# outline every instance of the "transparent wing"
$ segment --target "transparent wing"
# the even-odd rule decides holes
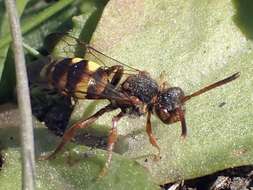
[[[99,82],[97,82],[97,87],[98,85],[101,86],[106,87],[104,91],[104,92],[101,93],[91,92],[87,90],[86,91],[82,90],[75,90],[75,92],[73,93],[71,93],[74,98],[79,99],[103,99],[114,100],[123,102],[127,104],[132,104],[133,102],[133,100],[127,95],[123,93],[118,90],[112,85],[109,83],[107,84],[101,81]],[[87,98],[88,95],[91,98]]]
[[[76,37],[73,36],[68,33],[54,33],[54,37],[55,35],[59,40],[57,51],[56,54],[60,55],[62,57],[76,57],[76,56],[80,57],[84,57],[89,60],[97,63],[104,67],[110,67],[114,65],[120,65],[124,66],[124,74],[136,74],[140,72],[140,70],[122,62],[103,53],[102,52]]]

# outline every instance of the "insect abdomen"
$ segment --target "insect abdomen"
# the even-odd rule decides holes
[[[53,63],[54,65],[47,68],[51,70],[48,73],[49,83],[60,92],[65,95],[69,95],[76,98],[83,99],[85,98],[96,99],[96,94],[100,94],[104,89],[107,83],[107,74],[97,63],[79,58],[66,58],[58,62]],[[103,83],[103,85],[100,84]]]

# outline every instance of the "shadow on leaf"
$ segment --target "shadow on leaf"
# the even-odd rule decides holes
[[[233,4],[237,11],[236,15],[234,15],[233,19],[236,24],[240,29],[244,35],[248,38],[252,40],[253,38],[253,19],[252,21],[253,13],[253,1],[249,0],[242,0],[244,1],[236,0],[232,0]]]

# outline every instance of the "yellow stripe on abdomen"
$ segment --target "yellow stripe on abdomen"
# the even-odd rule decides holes
[[[88,75],[84,74],[82,77],[82,79],[76,84],[75,91],[75,96],[78,98],[85,98],[85,97],[87,94],[88,89],[90,80],[91,80],[91,77]]]
[[[71,63],[71,64],[75,64],[84,60],[84,59],[77,57],[76,58],[72,58]]]
[[[95,72],[98,68],[102,67],[97,63],[92,61],[88,61],[87,65],[87,69],[92,72]]]

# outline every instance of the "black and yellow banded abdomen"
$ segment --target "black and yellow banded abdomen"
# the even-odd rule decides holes
[[[58,62],[50,63],[53,65],[49,65],[46,72],[48,77],[49,83],[52,86],[64,95],[68,95],[77,98],[82,99],[86,98],[91,99],[99,99],[100,97],[99,95],[102,93],[108,84],[109,80],[108,79],[109,77],[105,69],[104,69],[97,63],[79,58],[66,58]]]

